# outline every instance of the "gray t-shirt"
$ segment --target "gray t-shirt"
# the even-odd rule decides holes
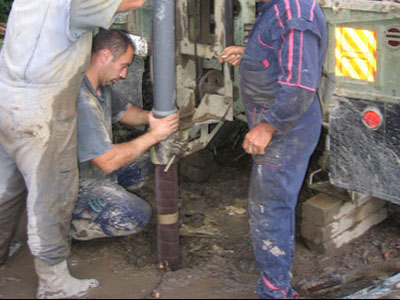
[[[110,87],[101,88],[101,96],[98,96],[86,76],[83,81],[78,100],[78,157],[80,164],[80,178],[103,178],[108,176],[92,165],[91,160],[104,154],[110,150],[113,146],[112,123],[116,123],[122,118],[126,111],[131,105],[125,97],[114,90]]]

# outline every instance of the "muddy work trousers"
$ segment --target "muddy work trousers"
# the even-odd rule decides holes
[[[291,287],[291,263],[294,255],[295,237],[295,211],[299,192],[303,183],[311,155],[317,144],[321,130],[321,116],[319,104],[316,100],[310,109],[290,132],[284,135],[275,135],[264,156],[254,156],[254,163],[251,177],[249,197],[249,221],[257,265],[262,272],[257,291],[262,299],[276,299],[295,298],[297,294]]]
[[[46,88],[13,88],[0,84],[0,90],[4,93],[0,97],[0,246],[0,259],[5,261],[10,243],[17,228],[22,214],[26,205],[28,220],[28,244],[33,255],[51,264],[56,264],[66,259],[69,254],[70,248],[68,237],[73,209],[77,198],[79,183],[76,149],[77,140],[76,135],[76,107],[75,100],[79,85],[67,85],[64,90],[57,87],[53,90]]]
[[[150,220],[152,212],[151,206],[146,202],[134,194],[127,191],[120,185],[109,179],[89,179],[81,180],[78,201],[73,215],[72,228],[72,238],[79,240],[89,240],[97,238],[120,236],[135,234],[143,230]],[[123,173],[118,174],[120,177]]]

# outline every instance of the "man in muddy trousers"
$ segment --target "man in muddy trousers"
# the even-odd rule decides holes
[[[143,200],[134,194],[127,191],[137,188],[140,183],[140,172],[149,168],[146,163],[150,164],[149,159],[145,159],[144,154],[152,146],[167,138],[172,134],[177,131],[179,119],[177,114],[163,119],[156,119],[151,112],[132,105],[125,97],[113,89],[111,85],[121,79],[125,79],[127,75],[127,70],[132,61],[134,54],[134,46],[128,36],[119,30],[103,30],[93,38],[93,43],[91,64],[83,81],[78,100],[78,157],[80,164],[80,190],[77,204],[73,215],[72,230],[72,237],[79,240],[88,240],[96,238],[127,235],[139,232],[147,225],[151,216],[151,207]],[[149,130],[142,135],[126,143],[113,144],[112,122],[119,122],[131,126],[150,125]]]
[[[225,49],[221,55],[221,60],[236,65],[240,64],[241,91],[250,129],[243,143],[244,150],[253,156],[254,160],[250,184],[249,201],[249,220],[256,259],[261,275],[257,289],[260,298],[278,299],[299,297],[291,286],[291,264],[294,253],[295,239],[295,210],[299,194],[311,156],[319,140],[322,120],[320,103],[316,92],[319,85],[327,44],[327,29],[323,13],[316,0],[264,0],[259,3],[259,15],[246,47],[232,46]]]
[[[34,258],[36,271],[39,278],[38,298],[65,298],[78,297],[86,294],[89,289],[98,285],[97,280],[78,280],[69,274],[66,260],[70,252],[69,237],[71,218],[78,191],[78,171],[76,151],[76,101],[84,74],[90,61],[90,52],[93,30],[98,27],[108,28],[117,12],[127,11],[141,6],[145,0],[75,0],[67,1],[45,0],[19,0],[14,2],[8,21],[6,34],[0,57],[0,171],[2,175],[0,179],[0,264],[4,264],[8,257],[9,246],[18,225],[21,216],[26,206],[28,219],[28,243]]]

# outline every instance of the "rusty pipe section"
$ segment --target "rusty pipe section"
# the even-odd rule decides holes
[[[174,163],[166,173],[163,165],[156,165],[156,189],[157,211],[157,241],[158,259],[161,265],[167,270],[178,270],[180,263],[179,232],[179,219],[178,196],[178,164]]]
[[[157,244],[158,260],[163,268],[169,270],[178,270],[180,263],[179,234],[178,190],[178,168],[177,163],[171,164],[168,163],[175,158],[172,152],[172,146],[175,141],[175,136],[171,136],[168,140],[164,141],[152,148],[152,160],[156,167],[156,174],[155,178],[156,184],[157,218]],[[175,102],[176,92],[175,25],[175,0],[153,0],[152,4],[153,12],[153,38],[152,42],[153,46],[153,79],[154,77],[153,89],[154,103],[153,112],[156,117],[165,117],[176,112]]]

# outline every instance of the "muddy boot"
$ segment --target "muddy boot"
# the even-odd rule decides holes
[[[80,219],[76,220],[74,220],[73,219],[71,228],[70,235],[73,239],[81,241],[87,241],[89,240],[101,238],[108,237],[104,232],[99,224],[92,222],[88,220]]]
[[[99,283],[96,279],[84,280],[80,280],[71,276],[69,272],[66,260],[56,265],[50,265],[42,260],[35,258],[35,267],[39,280],[39,285],[37,293],[37,299],[49,299],[72,298],[78,298],[83,296],[89,292],[91,288],[98,287]]]

